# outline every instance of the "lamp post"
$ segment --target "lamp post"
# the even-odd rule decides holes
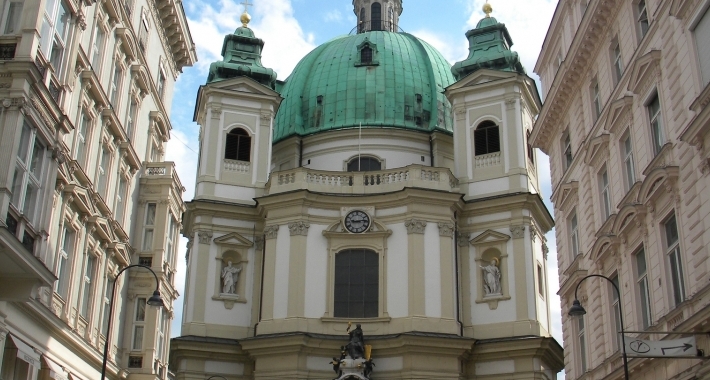
[[[143,265],[139,265],[129,265],[118,272],[114,281],[111,296],[109,307],[109,314],[107,326],[107,334],[104,347],[102,369],[101,380],[105,379],[107,363],[109,343],[111,334],[111,325],[112,321],[115,292],[118,278],[122,273],[131,268],[140,267],[148,270],[152,273],[156,280],[156,288],[152,296],[148,299],[147,304],[151,306],[162,307],[164,303],[161,297],[159,289],[159,281],[157,275],[150,267]]]
[[[204,380],[210,380],[214,378],[220,378],[224,380],[228,380],[224,377],[219,375],[213,375]]]
[[[625,335],[623,319],[623,315],[621,301],[621,294],[616,284],[612,280],[605,276],[597,274],[591,274],[584,277],[579,281],[575,289],[575,297],[573,304],[568,313],[569,316],[574,317],[581,317],[585,315],[586,311],[582,306],[577,296],[577,292],[582,282],[591,277],[597,277],[602,278],[610,282],[618,295],[619,303],[619,313],[621,329],[622,345],[622,355],[625,375],[625,379],[629,380],[628,362],[625,347]]]

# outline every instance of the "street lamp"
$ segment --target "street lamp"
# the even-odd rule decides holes
[[[582,282],[588,278],[593,277],[600,277],[610,282],[618,295],[619,303],[619,313],[621,329],[622,343],[622,355],[625,375],[625,379],[629,380],[628,362],[625,347],[625,337],[621,299],[621,294],[616,284],[612,280],[605,276],[596,274],[591,274],[581,279],[578,283],[575,289],[575,297],[573,304],[568,313],[569,316],[574,317],[581,317],[585,315],[586,311],[582,306],[577,296],[577,292]]]
[[[228,380],[224,377],[219,375],[213,375],[209,377],[205,380],[210,380],[214,378],[220,378],[224,380]]]
[[[130,268],[139,267],[149,270],[152,273],[156,280],[156,288],[152,296],[148,299],[147,304],[151,306],[160,307],[164,306],[164,303],[161,297],[159,289],[159,281],[157,275],[150,267],[143,265],[139,265],[129,265],[118,272],[114,281],[111,296],[109,307],[109,313],[107,327],[107,334],[104,347],[102,369],[101,380],[105,379],[107,363],[109,343],[113,311],[113,304],[118,277],[124,272]]]

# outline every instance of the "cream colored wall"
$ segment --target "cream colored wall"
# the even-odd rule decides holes
[[[636,28],[635,4],[630,1],[592,2],[579,31],[575,26],[564,30],[562,15],[574,13],[574,2],[561,4],[551,25],[548,40],[560,30],[569,51],[566,60],[554,81],[551,48],[543,49],[536,71],[541,72],[543,86],[549,94],[548,105],[564,98],[571,101],[554,112],[544,109],[536,127],[536,144],[550,155],[555,211],[558,221],[557,240],[562,306],[563,311],[570,307],[575,286],[583,274],[620,275],[625,326],[631,330],[642,330],[639,294],[637,290],[634,254],[639,247],[644,246],[649,270],[652,324],[649,331],[692,330],[708,316],[705,307],[695,300],[708,293],[708,235],[706,226],[710,220],[710,205],[708,201],[707,147],[700,142],[707,139],[707,88],[702,88],[692,27],[710,3],[702,1],[676,3],[669,1],[647,1],[650,23],[648,34],[642,40]],[[609,287],[603,280],[590,279],[580,289],[580,299],[588,312],[587,325],[589,377],[605,377],[611,369],[622,365],[614,346]],[[662,224],[673,210],[677,218],[687,301],[676,306],[672,298],[670,274]],[[696,360],[632,360],[632,378],[670,378],[686,369],[702,378],[707,373],[706,366]],[[658,92],[666,141],[671,144],[658,156],[654,156],[646,103],[654,91]],[[581,378],[576,322],[562,314],[567,378]],[[627,131],[631,134],[638,185],[628,191],[624,183],[622,139]],[[616,216],[602,220],[597,174],[604,163],[609,171],[612,211]],[[619,39],[625,71],[618,86],[613,82],[609,50],[614,37]],[[568,219],[575,209],[578,217],[582,258],[571,258]],[[561,130],[570,125],[575,162],[566,172],[562,166]],[[603,111],[599,122],[594,122],[588,88],[593,77],[599,80]],[[574,70],[577,77],[571,90],[560,91],[561,84],[569,75],[566,70]],[[599,153],[594,154],[594,138],[608,132],[608,143],[601,145]],[[598,19],[600,14],[614,15],[589,30],[586,19]],[[589,58],[583,71],[570,65],[583,54]],[[662,339],[660,335],[646,333],[639,336],[644,339]],[[584,54],[578,46],[578,39],[586,39]],[[637,203],[635,216],[625,203]],[[629,101],[627,106],[619,107],[625,95]],[[708,343],[701,339],[699,345],[704,348]],[[594,41],[586,40],[587,36],[596,36]],[[693,129],[693,136],[687,137],[687,131]],[[656,180],[658,189],[650,192]],[[598,34],[600,26],[606,33]],[[657,53],[659,60],[650,59]]]

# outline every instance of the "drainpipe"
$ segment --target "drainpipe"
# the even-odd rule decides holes
[[[303,166],[302,164],[303,158],[303,139],[299,139],[299,151],[298,166],[299,168]]]
[[[430,166],[433,167],[434,167],[434,159],[433,142],[433,138],[431,134],[429,138],[430,156]]]
[[[257,334],[257,330],[258,326],[262,319],[263,301],[263,291],[264,281],[265,265],[266,241],[265,236],[262,236],[262,262],[261,275],[260,286],[259,307],[258,320],[254,327],[254,336],[258,335]]]

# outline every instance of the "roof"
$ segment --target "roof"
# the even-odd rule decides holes
[[[274,143],[292,136],[304,136],[331,130],[350,128],[388,127],[428,132],[435,130],[452,132],[451,106],[442,91],[454,81],[449,64],[438,51],[430,45],[410,34],[379,31],[373,31],[355,35],[339,37],[318,47],[301,60],[283,86],[276,85],[284,99],[276,116],[274,131]],[[373,50],[372,64],[360,62],[360,50],[366,47]]]

